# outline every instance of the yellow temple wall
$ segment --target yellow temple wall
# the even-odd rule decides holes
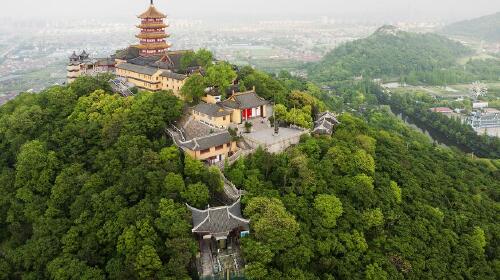
[[[185,82],[185,80],[179,80],[171,78],[165,77],[160,77],[161,79],[161,89],[164,90],[172,90],[177,97],[182,98],[180,94],[180,91]]]
[[[193,158],[201,161],[206,160],[213,157],[216,157],[220,155],[224,155],[224,158],[228,158],[229,152],[236,152],[238,149],[236,142],[232,142],[223,145],[223,148],[216,150],[216,147],[211,147],[208,152],[202,153],[204,154],[200,153],[203,151],[193,151],[188,149],[187,148],[185,152]]]
[[[161,90],[161,83],[159,77],[160,71],[152,75],[141,74],[135,72],[117,68],[116,71],[116,75],[127,78],[127,81],[132,83],[139,88],[143,88],[148,90],[155,91]]]
[[[236,124],[240,124],[242,122],[241,115],[241,110],[237,109],[234,109],[232,112],[231,118],[232,122]]]
[[[192,114],[195,120],[202,121],[208,123],[217,127],[221,127],[226,128],[230,125],[231,121],[231,119],[230,115],[225,116],[221,117],[212,117],[200,112],[194,111],[193,109]]]

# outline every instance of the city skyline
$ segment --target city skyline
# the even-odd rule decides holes
[[[236,9],[233,1],[225,0],[214,0],[209,2],[198,0],[155,0],[155,5],[173,18],[203,19],[229,22],[233,23],[250,20],[269,19],[301,19],[322,16],[332,17],[342,19],[384,21],[388,22],[392,21],[439,20],[448,22],[491,14],[500,11],[500,2],[494,3],[488,0],[464,1],[460,3],[450,0],[433,1],[429,0],[416,1],[406,0],[401,1],[393,0],[383,0],[375,2],[366,0],[332,0],[310,0],[306,9],[304,9],[304,2],[296,1],[276,0],[272,1],[257,0],[239,3]],[[0,11],[0,18],[31,19],[39,19],[94,18],[99,19],[128,18],[142,10],[149,4],[149,0],[128,0],[125,6],[122,0],[106,0],[105,2],[96,0],[69,0],[65,1],[53,0],[36,1],[32,0],[19,0],[15,2],[4,2]]]

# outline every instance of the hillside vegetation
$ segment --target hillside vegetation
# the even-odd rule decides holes
[[[158,279],[175,280],[196,279],[192,261],[199,250],[191,230],[190,217],[185,202],[201,208],[208,204],[216,206],[222,183],[219,171],[183,155],[164,134],[164,126],[180,117],[184,104],[169,92],[142,92],[126,98],[111,93],[105,75],[97,78],[84,77],[65,87],[56,86],[37,94],[23,94],[0,108],[0,279]],[[299,145],[279,154],[272,155],[260,150],[226,169],[228,177],[239,187],[247,191],[243,199],[244,214],[251,220],[251,236],[241,240],[247,279],[323,280],[328,279],[499,279],[499,247],[498,201],[500,176],[498,162],[487,160],[474,160],[460,153],[432,145],[425,136],[411,130],[384,110],[367,111],[366,120],[349,114],[340,117],[341,124],[332,137],[304,137]],[[338,103],[336,98],[319,101],[313,96],[321,96],[317,87],[283,73],[276,78],[247,67],[238,71],[238,78],[249,87],[255,86],[259,94],[283,103],[284,116],[300,114],[308,124],[312,112]],[[376,103],[377,87],[371,84],[357,86],[346,84],[340,91],[351,104]]]
[[[111,92],[107,81],[110,77],[102,76],[97,79],[85,77],[79,79],[67,87],[56,86],[37,94],[23,94],[0,108],[0,279],[190,279],[188,269],[197,247],[191,235],[190,217],[184,203],[189,203],[198,207],[208,204],[210,198],[223,188],[219,170],[208,169],[200,162],[184,158],[175,146],[171,148],[163,132],[167,123],[178,118],[182,111],[182,103],[169,92],[140,92],[137,96],[124,98]]]
[[[220,195],[223,185],[219,170],[214,167],[208,168],[201,162],[184,156],[165,135],[164,130],[168,124],[181,116],[185,104],[168,91],[152,92],[139,91],[135,96],[125,97],[112,93],[108,82],[110,76],[101,74],[98,78],[82,77],[67,86],[54,86],[36,94],[22,94],[0,108],[0,279],[155,279],[182,280],[197,277],[191,263],[197,252],[197,243],[191,232],[191,218],[185,203],[200,208],[210,205],[220,205]],[[315,101],[303,97],[304,93],[297,90],[308,90],[305,81],[293,80],[289,74],[276,78],[250,68],[243,68],[237,75],[249,87],[255,86],[263,96],[289,101],[289,107]],[[224,85],[225,79],[218,78],[211,82]],[[217,64],[217,69],[225,70],[226,64]]]
[[[435,34],[420,34],[401,31],[391,26],[384,26],[368,37],[341,45],[326,55],[322,61],[309,67],[309,74],[312,79],[321,82],[336,80],[346,80],[358,76],[374,78],[383,78],[400,77],[408,74],[413,71],[426,72],[447,68],[455,65],[459,57],[469,54],[470,50],[459,43]]]
[[[443,28],[441,32],[448,35],[458,36],[462,36],[475,39],[484,40],[490,42],[500,42],[500,12],[497,13],[469,20],[462,21],[451,24]]]
[[[227,169],[227,176],[237,185],[247,191],[244,213],[251,219],[251,238],[243,240],[243,250],[247,264],[246,273],[249,279],[302,279],[306,280],[341,279],[498,279],[499,251],[498,196],[500,188],[500,172],[489,161],[473,160],[451,150],[432,145],[423,134],[416,133],[385,111],[375,111],[368,114],[368,122],[345,113],[333,137],[304,137],[299,145],[281,154],[273,155],[261,150]]]

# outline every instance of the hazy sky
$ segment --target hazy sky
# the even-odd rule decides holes
[[[448,21],[475,17],[500,11],[500,0],[494,0],[243,0],[155,0],[156,6],[174,18],[182,18],[201,19],[212,18],[221,21],[227,20],[233,22],[240,19],[258,19],[309,18],[322,15],[356,20],[371,19],[392,21],[397,20],[409,20],[440,19]],[[10,18],[15,17],[43,19],[47,18],[75,16],[79,18],[126,18],[137,15],[149,5],[149,0],[0,0],[0,18]]]

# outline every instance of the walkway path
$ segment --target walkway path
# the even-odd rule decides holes
[[[201,256],[202,268],[202,275],[203,277],[207,277],[213,275],[213,264],[212,255],[209,243],[210,242],[206,240],[202,240],[200,243]]]
[[[235,187],[233,183],[226,178],[223,173],[224,166],[224,162],[220,162],[214,166],[217,166],[221,171],[221,175],[223,179],[224,183],[224,193],[227,199],[228,204],[231,204],[237,201],[241,196],[242,192]],[[172,138],[175,145],[182,150],[181,143],[185,142],[182,135],[181,131],[174,126],[165,129],[165,132]],[[239,157],[244,156],[252,152],[254,150],[240,150],[227,160],[230,165],[235,162]]]

